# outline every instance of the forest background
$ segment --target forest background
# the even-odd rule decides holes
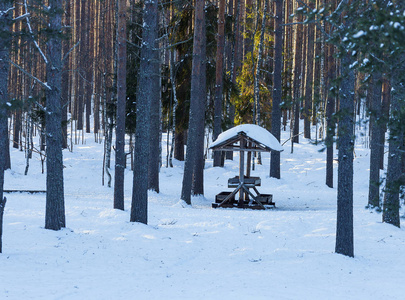
[[[181,199],[191,204],[190,194],[203,194],[203,162],[208,152],[203,147],[205,139],[214,139],[224,130],[238,124],[253,123],[265,127],[280,140],[280,130],[290,128],[291,153],[302,138],[325,143],[327,168],[324,184],[333,187],[333,155],[335,139],[339,137],[338,223],[336,251],[353,257],[352,216],[354,122],[361,112],[367,112],[367,117],[358,121],[369,123],[370,131],[362,133],[369,137],[370,161],[369,207],[383,210],[383,221],[400,227],[399,210],[402,192],[404,167],[404,98],[403,70],[405,55],[404,21],[405,17],[404,4],[400,1],[319,1],[283,0],[267,1],[168,1],[27,1],[21,2],[3,1],[0,8],[1,47],[0,51],[1,89],[0,199],[3,199],[4,170],[11,166],[9,145],[27,152],[27,173],[31,152],[39,152],[48,166],[46,228],[57,230],[65,226],[64,213],[62,148],[74,151],[75,145],[85,143],[85,133],[93,132],[96,143],[104,143],[103,184],[112,185],[110,159],[114,148],[115,156],[114,208],[123,209],[123,177],[127,155],[134,173],[134,189],[132,197],[131,220],[147,223],[147,189],[159,192],[159,170],[161,166],[171,166],[173,159],[186,160]],[[270,176],[280,178],[280,157],[272,153]],[[167,141],[167,157],[161,157],[161,132],[172,133],[173,139]],[[223,166],[226,157],[214,153],[214,166]],[[34,147],[33,136],[41,137],[39,148]],[[384,152],[389,151],[388,160],[384,165]],[[383,188],[382,170],[387,165]],[[113,131],[117,142],[113,148]],[[259,156],[252,165],[261,161]]]

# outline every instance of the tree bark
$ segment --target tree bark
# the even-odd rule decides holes
[[[401,187],[404,183],[402,165],[404,138],[403,124],[401,125],[401,106],[403,107],[400,102],[399,95],[393,93],[391,100],[391,106],[389,128],[390,135],[389,138],[389,145],[388,162],[386,180],[385,195],[383,205],[383,222],[391,224],[400,228],[400,219],[399,212],[400,204],[399,195]],[[393,87],[398,89],[400,87],[394,84]]]
[[[68,147],[67,136],[67,124],[68,122],[67,117],[68,109],[68,105],[70,101],[70,92],[69,87],[70,89],[69,81],[70,75],[69,68],[71,67],[69,64],[69,58],[63,63],[62,84],[61,96],[62,116],[62,146],[64,150]],[[71,7],[71,2],[66,0],[65,5],[65,16],[64,21],[67,26],[71,26],[71,17],[70,13]],[[67,55],[70,50],[70,45],[70,39],[63,41],[63,56]]]
[[[333,116],[335,104],[335,97],[330,91],[327,95],[326,112],[325,116],[326,118],[326,135],[325,139],[326,149],[326,185],[331,188],[333,188],[333,182],[334,176],[333,171],[334,141],[335,129],[336,125]],[[327,80],[329,89],[331,87],[331,83],[335,76],[336,70],[335,61],[333,57],[334,53],[334,45],[328,45],[328,75]]]
[[[9,11],[6,13],[0,14],[0,78],[3,78],[0,81],[0,203],[3,199],[4,177],[4,172],[6,168],[7,161],[6,160],[9,145],[8,138],[8,123],[7,103],[9,99],[8,86],[9,64],[8,62],[10,55],[11,38],[10,29],[13,13],[11,9],[13,6],[11,1],[2,1],[0,4],[0,11],[2,12]],[[1,230],[0,232],[0,253],[1,251]]]
[[[313,25],[309,23],[308,27],[307,44],[307,49],[306,72],[305,90],[304,113],[304,138],[311,139],[311,109],[313,101],[313,88],[314,78],[313,74],[314,60],[314,35],[315,29]]]
[[[339,134],[338,145],[338,184],[337,207],[337,218],[336,241],[335,252],[351,257],[354,257],[353,224],[353,162],[354,140],[354,84],[355,80],[354,71],[349,68],[352,61],[349,53],[344,53],[341,64],[341,68],[342,80],[340,88]]]
[[[274,84],[272,101],[273,99],[272,112],[271,131],[278,141],[280,141],[281,135],[281,111],[280,106],[282,99],[282,83],[283,61],[283,35],[284,29],[281,25],[283,22],[283,0],[275,0],[276,9],[275,30],[275,35],[274,66],[274,71],[273,80]],[[280,152],[276,151],[272,151],[271,155],[270,176],[275,178],[280,179]]]
[[[175,141],[174,146],[174,158],[180,161],[184,161],[184,150],[185,142],[184,129],[179,126],[177,126],[175,127],[174,138]]]
[[[154,52],[158,51],[156,46],[157,32],[158,0],[149,0],[144,2],[142,42],[141,52],[140,71],[137,98],[137,112],[135,142],[135,154],[132,201],[130,221],[147,224],[148,216],[148,167],[149,153],[150,131],[150,122],[149,118],[153,94],[152,89],[157,86],[154,80],[158,79],[155,73],[156,56]]]
[[[46,68],[48,89],[46,103],[46,157],[47,174],[46,185],[47,188],[46,201],[45,229],[59,230],[65,226],[64,190],[63,179],[62,131],[61,86],[62,62],[61,52],[62,46],[62,39],[60,35],[62,28],[62,15],[63,9],[62,0],[49,0],[49,29],[50,33],[47,44],[47,50],[48,62]]]
[[[299,143],[299,127],[301,95],[300,91],[301,85],[301,80],[302,52],[302,27],[297,25],[295,29],[295,51],[294,60],[293,83],[293,111],[292,122],[293,126],[292,131],[292,143]],[[297,17],[297,22],[301,22],[301,17]]]
[[[150,154],[148,174],[148,189],[152,190],[159,193],[159,182],[160,160],[160,144],[160,98],[161,94],[160,81],[160,64],[158,63],[160,60],[160,56],[158,51],[155,51],[155,56],[153,59],[157,62],[154,65],[154,71],[153,71],[155,78],[153,81],[155,85],[152,91],[151,107],[150,118]]]
[[[372,91],[370,113],[370,129],[371,133],[370,150],[370,165],[369,184],[368,205],[373,208],[374,207],[380,207],[380,198],[379,194],[380,180],[380,164],[379,166],[381,151],[380,145],[381,139],[380,140],[382,128],[381,119],[382,113],[381,115],[382,79],[382,73],[379,71],[374,71],[372,79]]]
[[[217,44],[216,67],[216,79],[215,92],[214,115],[213,136],[213,140],[216,140],[218,136],[221,132],[222,118],[223,89],[223,65],[224,57],[225,35],[225,0],[219,0],[218,25],[218,37]],[[214,159],[213,163],[214,167],[219,166],[223,166],[222,159],[221,160],[222,153],[219,151],[214,151]]]
[[[261,116],[260,97],[259,78],[262,62],[263,51],[264,45],[264,38],[266,25],[268,5],[268,1],[264,0],[264,4],[262,20],[260,36],[260,39],[258,47],[259,47],[258,51],[256,67],[254,78],[254,102],[255,108],[254,110],[256,114],[256,116],[254,116],[254,120],[256,120],[256,124],[260,126],[261,124]],[[258,153],[258,154],[260,158],[260,153]]]
[[[190,107],[189,128],[187,142],[187,150],[183,178],[181,197],[187,204],[191,205],[191,193],[193,181],[195,177],[193,189],[195,194],[203,194],[203,181],[204,159],[204,124],[206,95],[206,48],[205,25],[205,15],[204,8],[205,0],[196,0],[193,48],[193,56],[192,65]]]
[[[117,4],[118,8],[117,30],[117,99],[116,122],[116,140],[115,163],[114,199],[114,208],[117,209],[124,210],[124,176],[126,156],[125,153],[125,126],[126,104],[126,83],[127,49],[126,41],[127,37],[126,21],[127,21],[126,12],[127,14],[126,0],[118,0]]]

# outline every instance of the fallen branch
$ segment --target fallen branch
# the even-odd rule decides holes
[[[28,193],[32,194],[41,193],[46,193],[46,191],[44,190],[4,190],[3,193]]]

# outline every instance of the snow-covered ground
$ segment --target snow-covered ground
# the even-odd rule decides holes
[[[405,280],[405,231],[381,222],[381,214],[367,209],[369,151],[359,144],[356,149],[354,186],[355,258],[334,254],[336,217],[336,190],[325,187],[325,153],[318,152],[323,146],[316,146],[301,138],[301,144],[295,145],[293,155],[287,143],[281,157],[282,180],[269,178],[269,155],[264,153],[263,162],[252,174],[262,178],[261,192],[273,194],[277,208],[264,211],[231,209],[212,209],[211,205],[217,193],[228,190],[227,179],[238,174],[238,159],[227,161],[225,168],[213,168],[211,159],[206,162],[205,179],[205,197],[193,198],[193,207],[186,207],[179,201],[184,163],[175,160],[174,168],[162,167],[160,176],[161,193],[149,193],[149,225],[129,222],[132,181],[132,172],[127,168],[125,186],[125,211],[113,210],[113,189],[101,185],[103,146],[92,141],[92,136],[88,134],[86,144],[75,145],[73,152],[64,151],[65,196],[67,228],[57,232],[44,229],[45,194],[9,194],[4,217],[3,252],[0,256],[0,299],[329,299],[405,299],[403,284]],[[28,176],[24,176],[25,161],[23,152],[12,149],[12,169],[6,172],[5,189],[45,189],[45,175],[41,173],[40,158],[34,153]]]

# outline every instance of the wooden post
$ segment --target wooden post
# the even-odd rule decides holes
[[[251,173],[252,165],[252,151],[248,151],[247,154],[246,171],[246,177],[250,177]],[[249,197],[248,193],[245,193],[244,198],[244,200],[249,200]],[[249,143],[247,144],[249,149],[252,147],[252,143]]]
[[[245,139],[242,138],[240,141],[240,163],[239,178],[239,182],[240,184],[244,184],[244,155],[245,143]],[[243,206],[244,198],[244,191],[242,187],[239,192],[239,201],[238,206]]]
[[[4,199],[0,201],[0,253],[2,253],[2,235],[3,221],[3,217],[4,209],[6,202],[6,197],[4,197]]]
[[[246,177],[250,177],[251,170],[252,156],[252,152],[250,151],[248,151],[247,156],[247,160],[246,173]],[[250,142],[249,145],[250,146],[251,146]]]

